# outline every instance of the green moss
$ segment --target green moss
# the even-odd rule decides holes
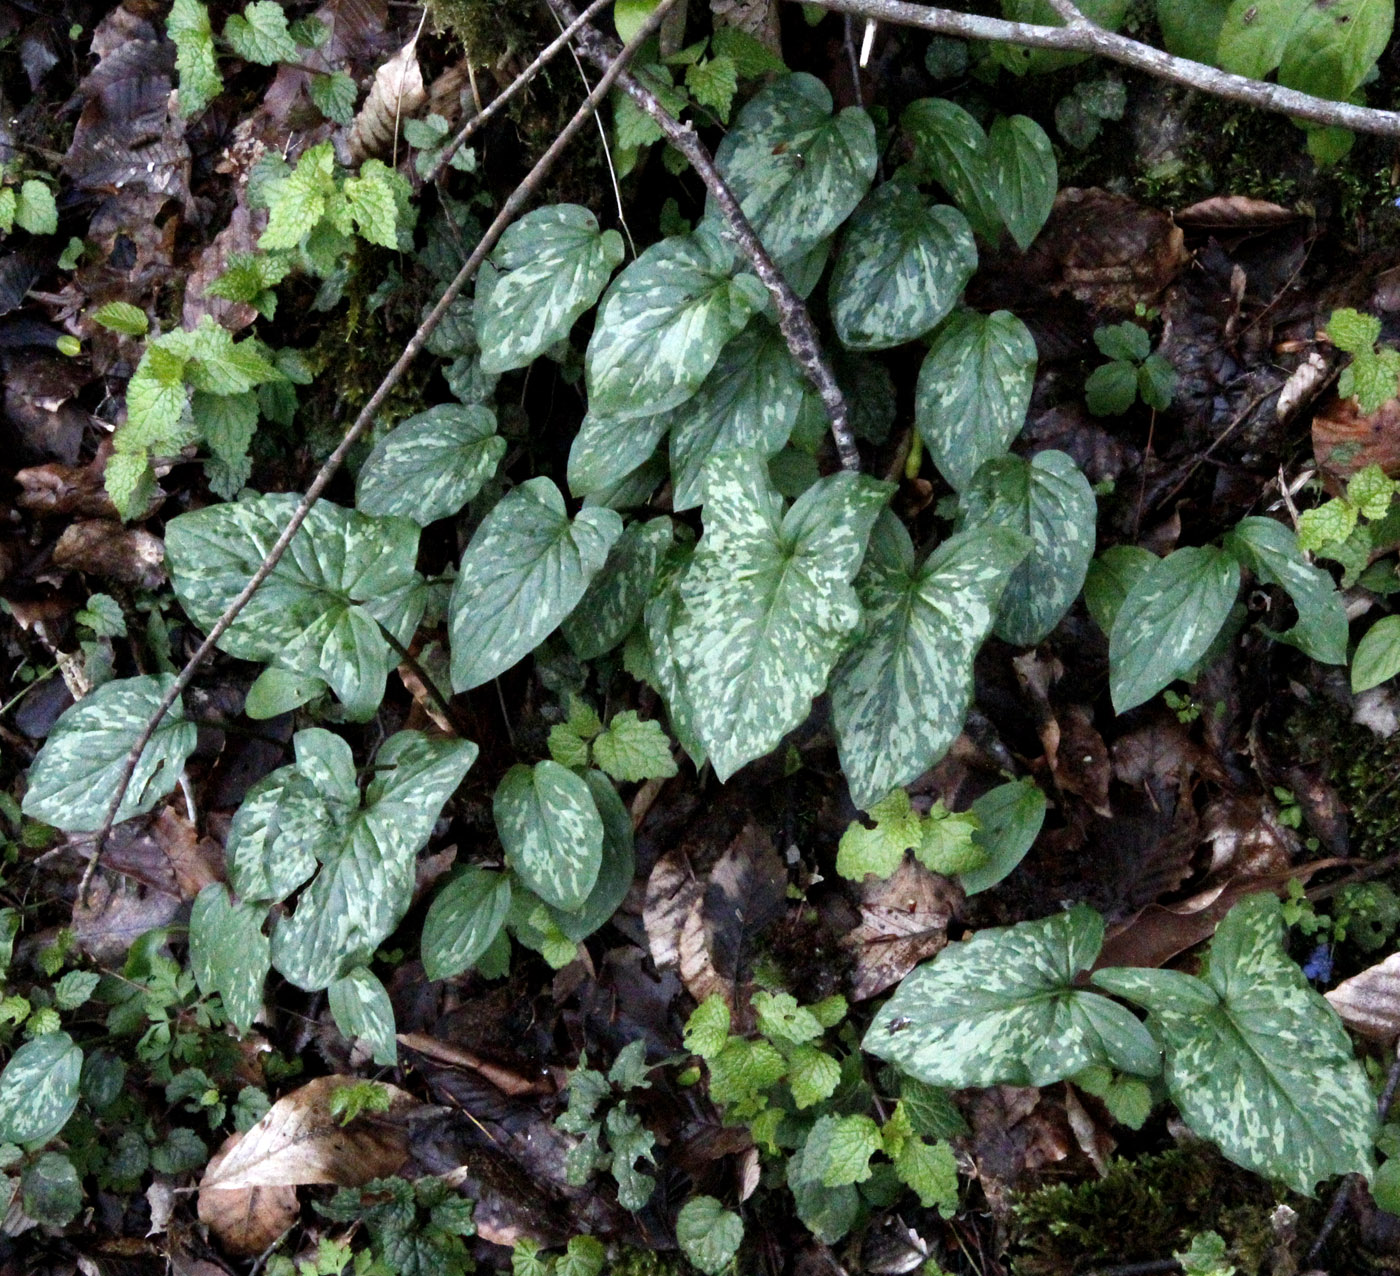
[[[1384,740],[1365,727],[1352,723],[1341,710],[1319,699],[1296,710],[1287,721],[1282,756],[1294,758],[1305,765],[1321,764],[1347,810],[1352,853],[1370,859],[1381,858],[1400,846],[1400,732]]]
[[[663,1253],[653,1250],[626,1247],[607,1267],[607,1276],[690,1276],[693,1270],[677,1252]]]

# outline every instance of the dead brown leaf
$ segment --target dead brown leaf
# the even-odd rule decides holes
[[[198,1219],[213,1232],[225,1250],[234,1255],[250,1256],[262,1253],[295,1223],[300,1211],[296,1187],[283,1185],[274,1187],[216,1188],[200,1187],[197,1198]],[[245,1136],[235,1133],[227,1139],[206,1169],[206,1177],[221,1170],[227,1158]]]
[[[1320,406],[1313,417],[1312,436],[1314,455],[1323,475],[1340,491],[1350,476],[1369,465],[1375,464],[1392,477],[1400,473],[1400,399],[1387,400],[1374,413],[1362,413],[1356,400],[1333,395]]]
[[[1368,1038],[1388,1043],[1400,1036],[1400,952],[1344,981],[1324,995],[1348,1027]]]
[[[1175,213],[1172,218],[1178,225],[1195,229],[1259,230],[1301,220],[1301,214],[1272,202],[1244,196],[1216,196],[1201,201]]]
[[[92,883],[87,904],[75,903],[72,916],[72,927],[80,948],[100,963],[118,964],[136,940],[148,931],[171,923],[181,908],[181,899],[163,891],[144,887],[124,877],[99,873]]]
[[[73,514],[101,518],[116,518],[117,512],[106,492],[104,484],[106,457],[111,452],[109,447],[86,466],[79,466],[51,463],[19,470],[13,477],[20,490],[16,503],[22,508],[41,515],[58,514]]]
[[[53,561],[57,566],[153,591],[164,582],[164,545],[160,539],[140,528],[126,528],[119,522],[103,520],[89,520],[68,524],[53,549]]]
[[[393,150],[396,137],[404,121],[412,117],[426,100],[426,90],[416,54],[416,36],[378,69],[369,94],[354,121],[349,140],[351,155],[356,164],[371,156],[387,155]]]
[[[362,1115],[344,1127],[330,1114],[330,1099],[337,1089],[356,1083],[353,1077],[331,1076],[319,1078],[280,1099],[215,1168],[212,1163],[201,1182],[201,1190],[326,1184],[354,1186],[395,1173],[408,1157],[409,1136],[404,1117],[424,1106],[404,1091],[389,1085],[390,1107],[387,1113]]]
[[[223,880],[223,858],[221,849],[211,841],[201,841],[196,829],[179,809],[167,805],[152,815],[123,823],[112,831],[104,851],[103,866],[180,900],[193,900],[206,885]]]
[[[919,963],[936,955],[947,944],[947,922],[961,905],[964,893],[954,881],[933,873],[907,855],[895,873],[883,881],[869,877],[862,892],[861,923],[844,938],[842,944],[855,952],[852,998],[857,1001],[871,998],[900,980]]]

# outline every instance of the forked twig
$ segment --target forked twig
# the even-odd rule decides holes
[[[277,565],[328,484],[453,303],[504,232],[541,185],[556,162],[599,107],[639,47],[654,33],[677,0],[661,0],[557,137],[508,198],[468,258],[355,419],[347,433],[316,474],[292,516],[255,573],[214,624],[144,726],[128,754],[102,825],[95,835],[92,854],[79,885],[79,900],[85,903],[106,842],[139,761],[164,716],[191,683],[196,672]]]
[[[822,9],[893,24],[917,28],[945,36],[1008,43],[1020,46],[1098,55],[1167,81],[1261,109],[1282,113],[1319,124],[1390,137],[1400,137],[1400,113],[1329,100],[1279,85],[1238,75],[1172,54],[1097,26],[1086,18],[1070,0],[1050,0],[1062,15],[1075,14],[1067,26],[1053,27],[1011,21],[914,4],[903,0],[812,0]]]
[[[716,202],[732,236],[777,305],[779,328],[793,357],[822,398],[843,469],[855,472],[861,467],[845,398],[822,348],[807,308],[769,255],[692,125],[675,120],[651,91],[625,70],[618,78],[618,86],[656,123],[668,140],[691,164]],[[579,30],[578,45],[583,54],[606,74],[616,65],[616,45],[587,24]],[[558,16],[572,22],[574,12],[567,0],[547,0]]]

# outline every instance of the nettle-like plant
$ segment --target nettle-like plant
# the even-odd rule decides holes
[[[1283,637],[1316,659],[1345,662],[1346,615],[1329,577],[1306,561],[1287,527],[1248,518],[1219,547],[1109,551],[1095,563],[1096,497],[1073,460],[1059,451],[1013,455],[1034,382],[1036,346],[1019,318],[960,305],[983,240],[1030,244],[1052,210],[1057,175],[1049,139],[1024,116],[980,124],[952,102],[921,100],[904,111],[891,155],[906,160],[878,185],[876,125],[862,108],[840,110],[814,76],[778,76],[739,110],[714,161],[769,255],[801,297],[823,286],[857,427],[880,419],[881,379],[870,353],[926,341],[916,403],[917,433],[956,496],[952,535],[920,546],[888,506],[894,487],[849,469],[821,476],[826,406],[793,353],[775,302],[714,196],[697,226],[649,246],[623,268],[623,241],[581,206],[540,207],[515,223],[429,342],[459,403],[437,405],[385,432],[359,472],[354,510],[321,499],[217,646],[261,665],[246,712],[364,723],[377,713],[391,669],[408,660],[439,704],[491,682],[551,640],[590,660],[610,655],[660,694],[674,739],[722,780],[778,747],[825,693],[850,794],[878,822],[842,843],[843,872],[890,872],[907,849],[980,890],[1011,871],[1038,832],[1045,798],[1026,780],[1002,785],[964,816],[914,816],[901,788],[938,761],[958,736],[971,699],[973,659],[989,635],[1026,647],[1049,636],[1081,595],[1109,634],[1113,702],[1127,711],[1199,667],[1234,608],[1244,568],[1292,596],[1299,622]],[[1209,977],[1120,971],[1104,986],[1149,1007],[1152,1031],[1120,1004],[1072,985],[1097,951],[1101,922],[1083,910],[972,940],[914,974],[878,1018],[863,1047],[932,1084],[1043,1083],[1072,1076],[1132,1112],[1166,1045],[1168,1086],[1190,1120],[1239,1159],[1308,1189],[1323,1174],[1368,1168],[1372,1111],[1339,1026],[1282,955],[1263,904],[1232,913],[1212,951]],[[270,967],[304,990],[327,990],[335,1021],[387,1063],[396,1049],[388,994],[368,966],[411,905],[416,855],[477,755],[476,744],[401,730],[363,760],[328,726],[306,726],[294,736],[295,759],[249,790],[228,837],[229,882],[201,894],[189,926],[193,972],[243,1030],[253,1021]],[[440,886],[423,926],[422,959],[430,977],[507,970],[511,936],[560,966],[618,907],[634,874],[631,822],[614,785],[674,769],[659,723],[579,705],[549,741],[551,757],[521,760],[503,775],[492,802],[499,842]],[[857,1185],[891,1176],[941,1204],[946,1183],[917,1123],[830,1106],[843,1070],[860,1071],[854,1039],[843,1062],[815,1047],[827,1011],[774,1000],[759,1008],[764,1048],[716,1030],[691,1045],[711,1070],[711,1091],[778,1145],[801,1130],[787,1178],[813,1230],[835,1237],[855,1218]],[[122,789],[123,760],[173,681],[145,675],[109,682],[64,714],[31,768],[24,813],[72,832],[99,829],[120,788],[119,820],[149,811],[174,789],[197,734],[177,699]],[[147,458],[152,418],[166,447],[198,430],[210,445],[234,414],[241,423],[293,374],[264,346],[204,328],[148,342],[115,454]],[[326,147],[265,174],[270,220],[261,248],[317,275],[331,274],[353,235],[398,244],[411,227],[388,169],[340,173]],[[270,557],[297,501],[247,492],[167,522],[166,561],[177,598],[193,625],[209,632]],[[583,362],[588,411],[568,453],[566,494],[545,474],[508,482],[492,403],[497,376],[558,356],[587,311],[594,319]],[[453,576],[429,580],[417,570],[420,530],[488,494]],[[233,265],[223,293],[270,309],[279,266],[262,258]],[[1254,1106],[1221,1114],[1226,1076]],[[646,508],[669,481],[668,512]],[[1288,1049],[1266,1043],[1283,1021]]]

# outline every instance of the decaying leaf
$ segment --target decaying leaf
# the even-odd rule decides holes
[[[1388,1043],[1400,1036],[1400,954],[1392,954],[1383,961],[1344,981],[1324,995],[1348,1027],[1368,1038]]]
[[[1301,219],[1300,213],[1271,202],[1245,196],[1214,196],[1198,202],[1173,214],[1173,219],[1177,225],[1194,229],[1256,230],[1290,223]]]
[[[427,99],[421,70],[416,55],[416,36],[377,70],[369,95],[353,122],[349,142],[352,157],[356,164],[369,157],[385,155],[393,152],[395,139],[404,121],[412,117]]]
[[[1312,431],[1314,455],[1323,472],[1342,488],[1350,476],[1370,465],[1378,465],[1389,477],[1400,473],[1400,399],[1390,399],[1371,414],[1363,413],[1354,398],[1332,396],[1313,416]]]
[[[236,1255],[259,1255],[276,1241],[298,1218],[299,1208],[297,1188],[287,1185],[273,1187],[215,1188],[201,1187],[196,1200],[199,1221],[211,1229],[225,1249]],[[231,1135],[206,1168],[206,1176],[220,1172],[227,1158],[238,1146],[244,1135]]]
[[[898,982],[918,964],[936,955],[946,945],[948,920],[962,902],[963,890],[952,880],[931,872],[906,854],[898,870],[886,880],[867,878],[860,907],[861,923],[842,940],[855,954],[852,996],[857,1001],[871,998]]]
[[[63,531],[53,549],[53,559],[56,565],[99,578],[153,590],[164,582],[164,546],[158,538],[140,528],[124,528],[120,522],[101,520],[70,523]]]
[[[321,1077],[281,1098],[218,1165],[211,1164],[201,1182],[201,1190],[328,1184],[356,1187],[374,1178],[395,1174],[407,1158],[409,1136],[404,1118],[424,1105],[404,1091],[389,1085],[390,1108],[385,1114],[363,1114],[344,1127],[331,1115],[330,1100],[336,1090],[356,1082],[348,1076]]]

